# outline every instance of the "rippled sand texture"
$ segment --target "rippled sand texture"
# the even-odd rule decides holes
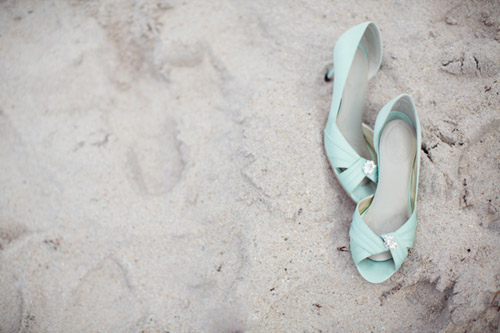
[[[119,332],[181,332],[402,331],[486,332],[499,330],[500,284],[500,5],[495,1],[309,1],[55,1],[0,1],[0,332]],[[377,112],[388,100],[405,91],[414,97],[424,129],[418,228],[415,247],[400,271],[384,284],[371,285],[359,277],[348,250],[348,228],[354,207],[329,168],[322,146],[322,132],[329,108],[332,84],[323,81],[336,39],[349,27],[369,19],[380,24],[384,45],[382,70],[369,84],[366,119],[372,125]]]

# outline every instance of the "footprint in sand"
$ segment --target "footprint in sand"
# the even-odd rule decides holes
[[[177,137],[176,123],[173,119],[169,119],[166,123],[164,130],[159,135],[149,138],[141,138],[137,145],[130,148],[127,154],[127,164],[129,171],[129,178],[135,190],[142,194],[157,196],[163,195],[172,190],[181,178],[185,166],[185,162],[182,155],[183,144]]]
[[[136,298],[133,288],[130,283],[127,272],[118,262],[111,258],[107,258],[100,262],[97,266],[86,273],[68,300],[67,306],[62,316],[62,323],[61,327],[75,329],[78,331],[95,332],[102,331],[112,332],[125,331],[137,331],[141,324],[141,320],[145,314]]]

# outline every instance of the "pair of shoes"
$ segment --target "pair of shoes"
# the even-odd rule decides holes
[[[324,76],[327,81],[333,77],[334,83],[331,108],[324,134],[324,142],[326,154],[333,170],[344,189],[357,204],[350,230],[350,248],[354,263],[362,277],[371,283],[381,283],[398,271],[413,245],[417,223],[417,195],[420,160],[421,130],[413,99],[404,93],[389,102],[379,111],[373,131],[368,125],[362,123],[362,119],[367,83],[377,72],[381,64],[382,54],[380,31],[373,22],[367,22],[351,28],[338,39],[334,49],[334,67]]]

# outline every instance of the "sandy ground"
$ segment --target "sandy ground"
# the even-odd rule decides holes
[[[496,1],[156,1],[0,1],[0,332],[199,332],[324,332],[328,331],[471,332],[499,331],[500,320],[500,259],[500,4]],[[370,285],[359,276],[348,252],[341,250],[348,245],[348,228],[354,207],[329,168],[322,146],[322,132],[329,108],[332,85],[323,81],[336,39],[349,27],[367,20],[377,21],[382,33],[384,51],[382,69],[369,84],[366,119],[372,126],[378,109],[395,96],[406,91],[415,99],[423,129],[419,221],[415,246],[401,270],[382,285]]]

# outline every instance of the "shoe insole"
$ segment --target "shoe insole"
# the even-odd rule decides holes
[[[337,125],[340,130],[347,141],[359,155],[369,160],[372,159],[367,147],[363,134],[361,124],[369,71],[369,66],[367,58],[363,51],[358,47],[353,60],[346,82],[344,89],[340,107],[337,117]]]
[[[417,146],[417,141],[414,128],[407,122],[400,119],[396,119],[387,123],[380,137],[379,156],[379,166],[378,185],[371,204],[366,214],[363,219],[375,234],[379,235],[395,231],[405,223],[409,217],[409,198],[410,176],[414,163]],[[390,259],[392,257],[389,251],[369,257],[376,261],[382,261]]]

